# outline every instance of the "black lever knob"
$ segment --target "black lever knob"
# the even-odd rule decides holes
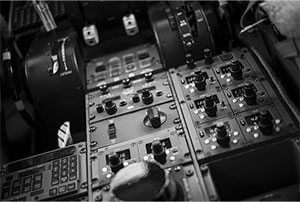
[[[111,115],[116,113],[117,111],[117,107],[115,103],[113,102],[111,98],[109,98],[105,100],[105,109],[107,113],[107,114]]]
[[[162,125],[161,120],[160,113],[157,107],[151,107],[147,109],[147,115],[153,128],[158,128]]]
[[[143,103],[147,105],[151,104],[154,100],[153,95],[149,90],[149,89],[146,88],[142,90],[142,99]]]
[[[249,105],[254,105],[256,102],[257,97],[256,94],[255,89],[252,83],[248,82],[247,81],[244,85],[244,98],[245,102]]]
[[[111,170],[115,173],[116,173],[121,169],[124,167],[123,163],[121,159],[116,152],[111,152],[108,156],[109,166],[110,164]]]
[[[153,79],[153,73],[151,70],[150,72],[146,72],[144,75],[144,76],[146,80],[146,82],[150,82],[153,81],[154,77]]]
[[[208,48],[206,48],[202,51],[204,52],[205,64],[212,64],[213,62],[212,54],[210,49]]]
[[[109,92],[108,88],[106,84],[103,84],[99,86],[99,87],[101,94],[107,94]]]
[[[194,69],[196,66],[194,62],[194,58],[193,58],[192,54],[188,53],[186,55],[186,63],[188,68],[190,69]]]
[[[132,97],[132,101],[135,103],[138,103],[140,100],[140,98],[138,94],[134,94]]]
[[[205,90],[206,84],[206,79],[204,74],[205,73],[200,70],[198,70],[194,72],[195,77],[194,82],[196,88],[200,91],[201,91]]]
[[[239,59],[232,59],[230,63],[230,67],[229,70],[234,80],[242,80],[242,73],[243,75],[241,63],[237,60]]]
[[[125,88],[129,88],[131,86],[131,82],[130,78],[126,78],[122,80],[123,87]]]
[[[166,157],[165,148],[164,148],[159,140],[154,140],[152,143],[151,147],[153,156],[154,156],[154,159],[158,162],[162,164],[165,164],[166,162]]]
[[[216,115],[217,110],[217,106],[214,100],[213,96],[209,95],[206,95],[205,98],[204,108],[206,113],[209,117],[215,117]]]
[[[226,130],[226,128],[223,122],[218,122],[216,126],[216,130],[217,134],[216,139],[217,137],[217,143],[222,147],[228,147],[229,145],[230,139],[229,135]]]
[[[103,106],[101,105],[103,104],[98,104],[96,107],[97,114],[98,113],[102,113],[104,110]]]
[[[270,111],[265,110],[261,110],[263,111],[260,111],[259,115],[259,119],[258,123],[260,131],[265,135],[270,135],[272,133],[273,129],[273,125],[272,118],[269,112]]]

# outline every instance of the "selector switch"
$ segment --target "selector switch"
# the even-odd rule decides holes
[[[108,156],[109,166],[110,166],[112,171],[115,173],[116,173],[121,169],[124,167],[123,163],[121,159],[116,152],[111,152]]]
[[[194,69],[196,66],[194,62],[194,60],[192,54],[188,53],[186,55],[186,63],[188,68],[190,69]]]
[[[204,106],[206,114],[210,117],[214,117],[216,116],[217,108],[216,102],[214,100],[213,96],[209,95],[206,95],[205,97],[205,101]]]
[[[144,104],[148,105],[152,103],[153,103],[154,100],[153,95],[149,90],[150,89],[145,88],[147,89],[143,89],[142,92],[142,100]]]
[[[164,112],[160,111],[157,107],[151,107],[147,109],[147,114],[144,119],[143,121],[145,126],[154,128],[158,128],[161,127],[162,124],[166,122],[167,118],[167,116]]]
[[[270,111],[265,110],[261,110],[263,111],[260,111],[259,116],[259,121],[258,123],[260,131],[265,135],[270,135],[272,133],[273,129],[273,125],[272,118],[269,112]]]
[[[122,80],[122,83],[124,88],[128,88],[131,87],[131,82],[130,78],[126,78]]]
[[[140,100],[140,98],[138,94],[134,94],[132,97],[132,101],[135,103],[138,103]]]
[[[218,122],[216,125],[216,130],[217,134],[216,139],[217,137],[217,143],[222,147],[228,147],[229,145],[230,139],[229,135],[226,130],[226,128],[223,122]]]
[[[101,94],[107,94],[109,92],[108,88],[106,84],[103,84],[99,86],[99,87]]]
[[[152,143],[151,147],[153,156],[154,156],[154,159],[158,162],[162,164],[165,164],[166,162],[166,157],[165,148],[164,148],[159,140],[154,140]]]
[[[153,76],[153,72],[151,70],[150,72],[146,72],[144,75],[144,76],[146,80],[146,82],[150,82],[154,80]]]
[[[213,62],[211,50],[208,48],[207,48],[203,50],[205,60],[205,64],[212,64]]]
[[[161,126],[161,122],[160,115],[159,111],[157,107],[150,107],[152,108],[148,108],[147,111],[147,115],[153,128],[159,128]]]
[[[254,105],[256,102],[257,97],[256,94],[253,84],[249,82],[246,82],[244,85],[244,98],[245,102],[249,105]]]
[[[200,70],[198,70],[194,72],[195,77],[194,82],[196,88],[200,91],[201,91],[205,90],[206,84],[206,79],[204,74],[205,73]]]
[[[229,70],[234,80],[242,80],[242,73],[243,75],[241,63],[237,60],[239,59],[232,59],[230,63],[230,67]]]
[[[115,103],[113,102],[111,98],[109,98],[105,100],[105,109],[107,113],[107,114],[111,115],[116,113],[117,111],[117,107]]]

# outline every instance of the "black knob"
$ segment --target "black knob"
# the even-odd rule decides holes
[[[98,104],[97,103],[96,108],[97,113],[102,113],[104,110],[103,106],[101,105],[103,104]]]
[[[152,143],[151,147],[152,149],[152,153],[154,157],[154,159],[158,162],[162,164],[165,164],[166,162],[166,157],[165,148],[164,148],[159,140],[154,140]]]
[[[190,69],[194,69],[196,66],[194,62],[194,60],[192,54],[188,53],[186,55],[186,63],[188,68]]]
[[[200,70],[198,70],[194,72],[195,77],[194,82],[196,88],[200,91],[206,90],[205,89],[206,83],[206,79],[204,74],[205,73]]]
[[[205,97],[205,101],[204,106],[206,114],[210,117],[215,117],[216,115],[217,110],[217,106],[214,100],[213,96],[209,95],[206,95]]]
[[[101,92],[101,94],[107,94],[109,92],[108,88],[106,84],[103,84],[99,86],[99,88]]]
[[[213,62],[211,50],[208,48],[207,48],[203,50],[204,54],[205,62],[205,64],[212,64]]]
[[[116,113],[117,111],[117,107],[115,103],[113,102],[111,98],[109,98],[105,100],[105,109],[107,113],[107,114],[111,115]]]
[[[112,171],[115,173],[116,173],[121,169],[124,167],[123,163],[121,159],[116,152],[111,152],[108,156],[109,166],[110,166]]]
[[[152,127],[154,128],[158,128],[162,125],[161,120],[160,113],[157,107],[151,107],[147,109],[147,115],[150,121]]]
[[[229,145],[230,139],[229,135],[226,130],[226,128],[223,122],[218,122],[216,126],[216,128],[217,136],[216,136],[218,144],[222,147],[228,147]]]
[[[131,82],[130,78],[126,78],[122,80],[123,87],[125,88],[129,88],[131,86]]]
[[[265,110],[261,110],[263,111],[260,111],[259,115],[259,119],[258,123],[260,131],[265,135],[270,135],[272,133],[273,129],[273,125],[272,118],[269,112],[270,111]]]
[[[239,59],[232,59],[230,65],[229,72],[230,70],[231,76],[232,76],[234,80],[242,80],[242,73],[243,75],[241,63],[237,60]]]
[[[132,97],[132,101],[135,103],[138,103],[140,100],[140,98],[138,94],[134,94]]]
[[[247,81],[244,85],[244,89],[243,87],[244,93],[244,98],[245,102],[249,105],[254,105],[256,102],[256,98],[257,98],[256,94],[255,89],[252,83],[248,82]]]
[[[150,89],[145,88],[147,89],[143,89],[142,92],[142,99],[143,103],[147,105],[151,104],[154,100],[153,95],[149,90]]]
[[[150,72],[146,72],[144,75],[144,76],[146,80],[146,82],[148,82],[153,81],[154,77],[153,79],[153,73],[151,70]]]

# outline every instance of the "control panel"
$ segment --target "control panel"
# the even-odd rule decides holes
[[[86,159],[85,151],[86,147],[85,143],[78,143],[78,144],[54,151],[7,164],[3,165],[1,168],[0,186],[1,190],[1,200],[35,201],[38,200],[53,200],[62,199],[66,200],[71,195],[78,195],[87,192],[87,186],[83,186],[84,183],[87,184],[86,167],[85,165]]]

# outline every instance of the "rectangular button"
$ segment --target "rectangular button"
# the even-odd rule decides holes
[[[64,183],[68,181],[68,177],[66,175],[65,177],[61,177],[60,179],[60,183]]]
[[[50,196],[53,196],[57,194],[57,188],[54,188],[50,190],[49,193]]]
[[[36,182],[42,181],[42,173],[34,175],[34,177],[33,181]]]
[[[70,174],[69,180],[71,181],[77,179],[77,174]]]
[[[67,186],[68,190],[69,191],[76,189],[75,188],[75,183],[71,183],[73,184],[68,184],[68,188]]]
[[[59,187],[59,188],[58,192],[61,193],[67,192],[66,191],[66,186],[63,186]]]
[[[59,179],[57,178],[53,178],[55,179],[52,179],[51,185],[53,186],[59,184]]]
[[[17,195],[21,193],[21,179],[13,181],[12,191],[12,195]]]
[[[63,170],[61,173],[61,177],[67,176],[68,175],[68,171],[67,170]]]
[[[64,158],[61,160],[61,164],[67,164],[68,162],[68,158]]]
[[[42,186],[42,182],[38,182],[34,184],[33,185],[33,190],[36,190],[41,188]]]

